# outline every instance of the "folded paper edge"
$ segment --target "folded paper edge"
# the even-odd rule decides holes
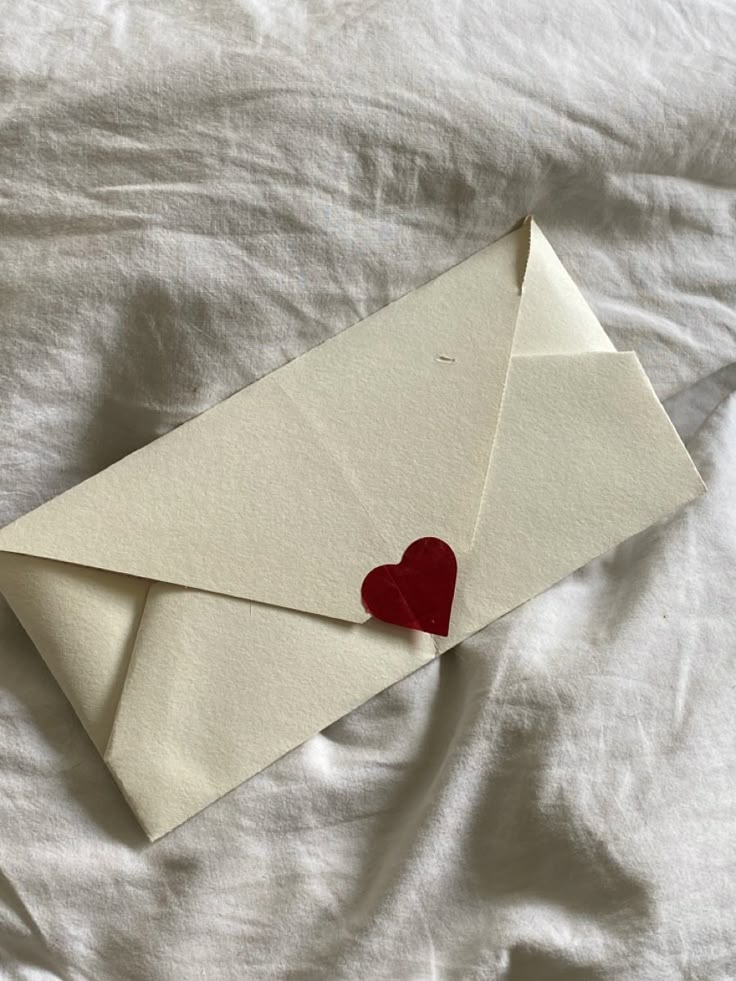
[[[211,784],[206,792],[195,802],[171,817],[163,818],[155,805],[152,807],[139,797],[135,785],[127,780],[125,772],[118,772],[119,765],[127,763],[127,753],[120,746],[120,733],[117,724],[120,710],[116,714],[109,740],[104,752],[100,754],[122,795],[144,833],[150,842],[156,842],[240,787],[292,752],[302,747],[311,740],[373,698],[407,678],[436,659],[438,653],[434,644],[432,653],[426,652],[417,662],[402,670],[401,675],[393,675],[390,681],[384,683],[367,698],[363,696],[352,697],[349,704],[337,714],[331,714],[317,730],[311,731],[298,741],[283,748],[271,759],[239,777],[237,781],[224,784]],[[136,669],[136,659],[139,655],[135,642],[133,652],[128,662],[128,668],[120,697],[120,707],[131,693],[125,690]],[[424,634],[425,643],[429,638]]]
[[[686,495],[681,498],[675,505],[662,512],[652,523],[643,526],[625,537],[614,535],[601,547],[587,556],[578,564],[572,566],[554,581],[505,610],[488,622],[473,629],[463,636],[439,641],[437,646],[439,656],[449,652],[477,634],[498,619],[501,619],[575,572],[648,528],[669,521],[684,508],[698,500],[708,492],[708,487],[691,456],[689,451],[654,388],[636,353],[633,351],[613,352],[599,352],[592,357],[614,358],[627,361],[632,365],[653,403],[658,407],[661,420],[679,445],[683,465],[687,464],[689,474],[693,479],[693,484]],[[567,358],[571,355],[549,355],[550,358]]]

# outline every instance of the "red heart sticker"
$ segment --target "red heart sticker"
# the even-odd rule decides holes
[[[439,538],[427,537],[415,541],[406,550],[399,564],[375,567],[364,579],[361,592],[364,607],[373,617],[388,623],[441,636],[447,636],[457,576],[457,560],[451,547]]]

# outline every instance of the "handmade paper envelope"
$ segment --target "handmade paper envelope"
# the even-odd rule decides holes
[[[704,485],[632,353],[617,353],[536,225],[529,219],[522,227],[420,288],[0,531],[0,588],[63,688],[150,838],[159,837],[359,704],[596,556],[702,493]],[[459,575],[447,638],[371,620],[361,601],[361,583],[374,567],[398,562],[409,544],[422,537],[438,537],[456,552]]]

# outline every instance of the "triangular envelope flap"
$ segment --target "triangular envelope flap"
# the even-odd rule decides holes
[[[0,553],[0,589],[72,705],[100,753],[105,751],[145,601],[149,583],[143,580],[26,555]]]
[[[431,636],[374,621],[357,625],[203,592],[156,584],[151,589],[105,759],[150,838],[157,838],[369,698],[435,657],[435,648]]]
[[[512,358],[505,400],[473,550],[460,567],[451,635],[438,644],[441,653],[620,542],[646,528],[704,492],[704,484],[633,352]]]
[[[533,220],[529,218],[524,222],[529,235],[529,251],[513,349],[513,356],[574,354],[588,352],[612,352],[616,350],[593,312],[546,238]]]
[[[368,618],[360,603],[360,582],[373,565],[397,560],[412,538],[437,534],[462,552],[471,543],[502,398],[519,302],[520,260],[526,252],[526,234],[520,229],[288,365],[0,531],[0,548],[250,599],[357,622]]]

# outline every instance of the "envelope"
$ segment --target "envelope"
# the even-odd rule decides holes
[[[618,354],[533,219],[431,281],[0,531],[0,589],[58,681],[151,841],[162,836],[340,717],[598,555],[700,495],[705,487],[632,351]],[[457,579],[447,637],[384,622],[367,613],[360,588],[372,569],[399,563],[408,546],[421,539],[439,539],[456,557]]]

